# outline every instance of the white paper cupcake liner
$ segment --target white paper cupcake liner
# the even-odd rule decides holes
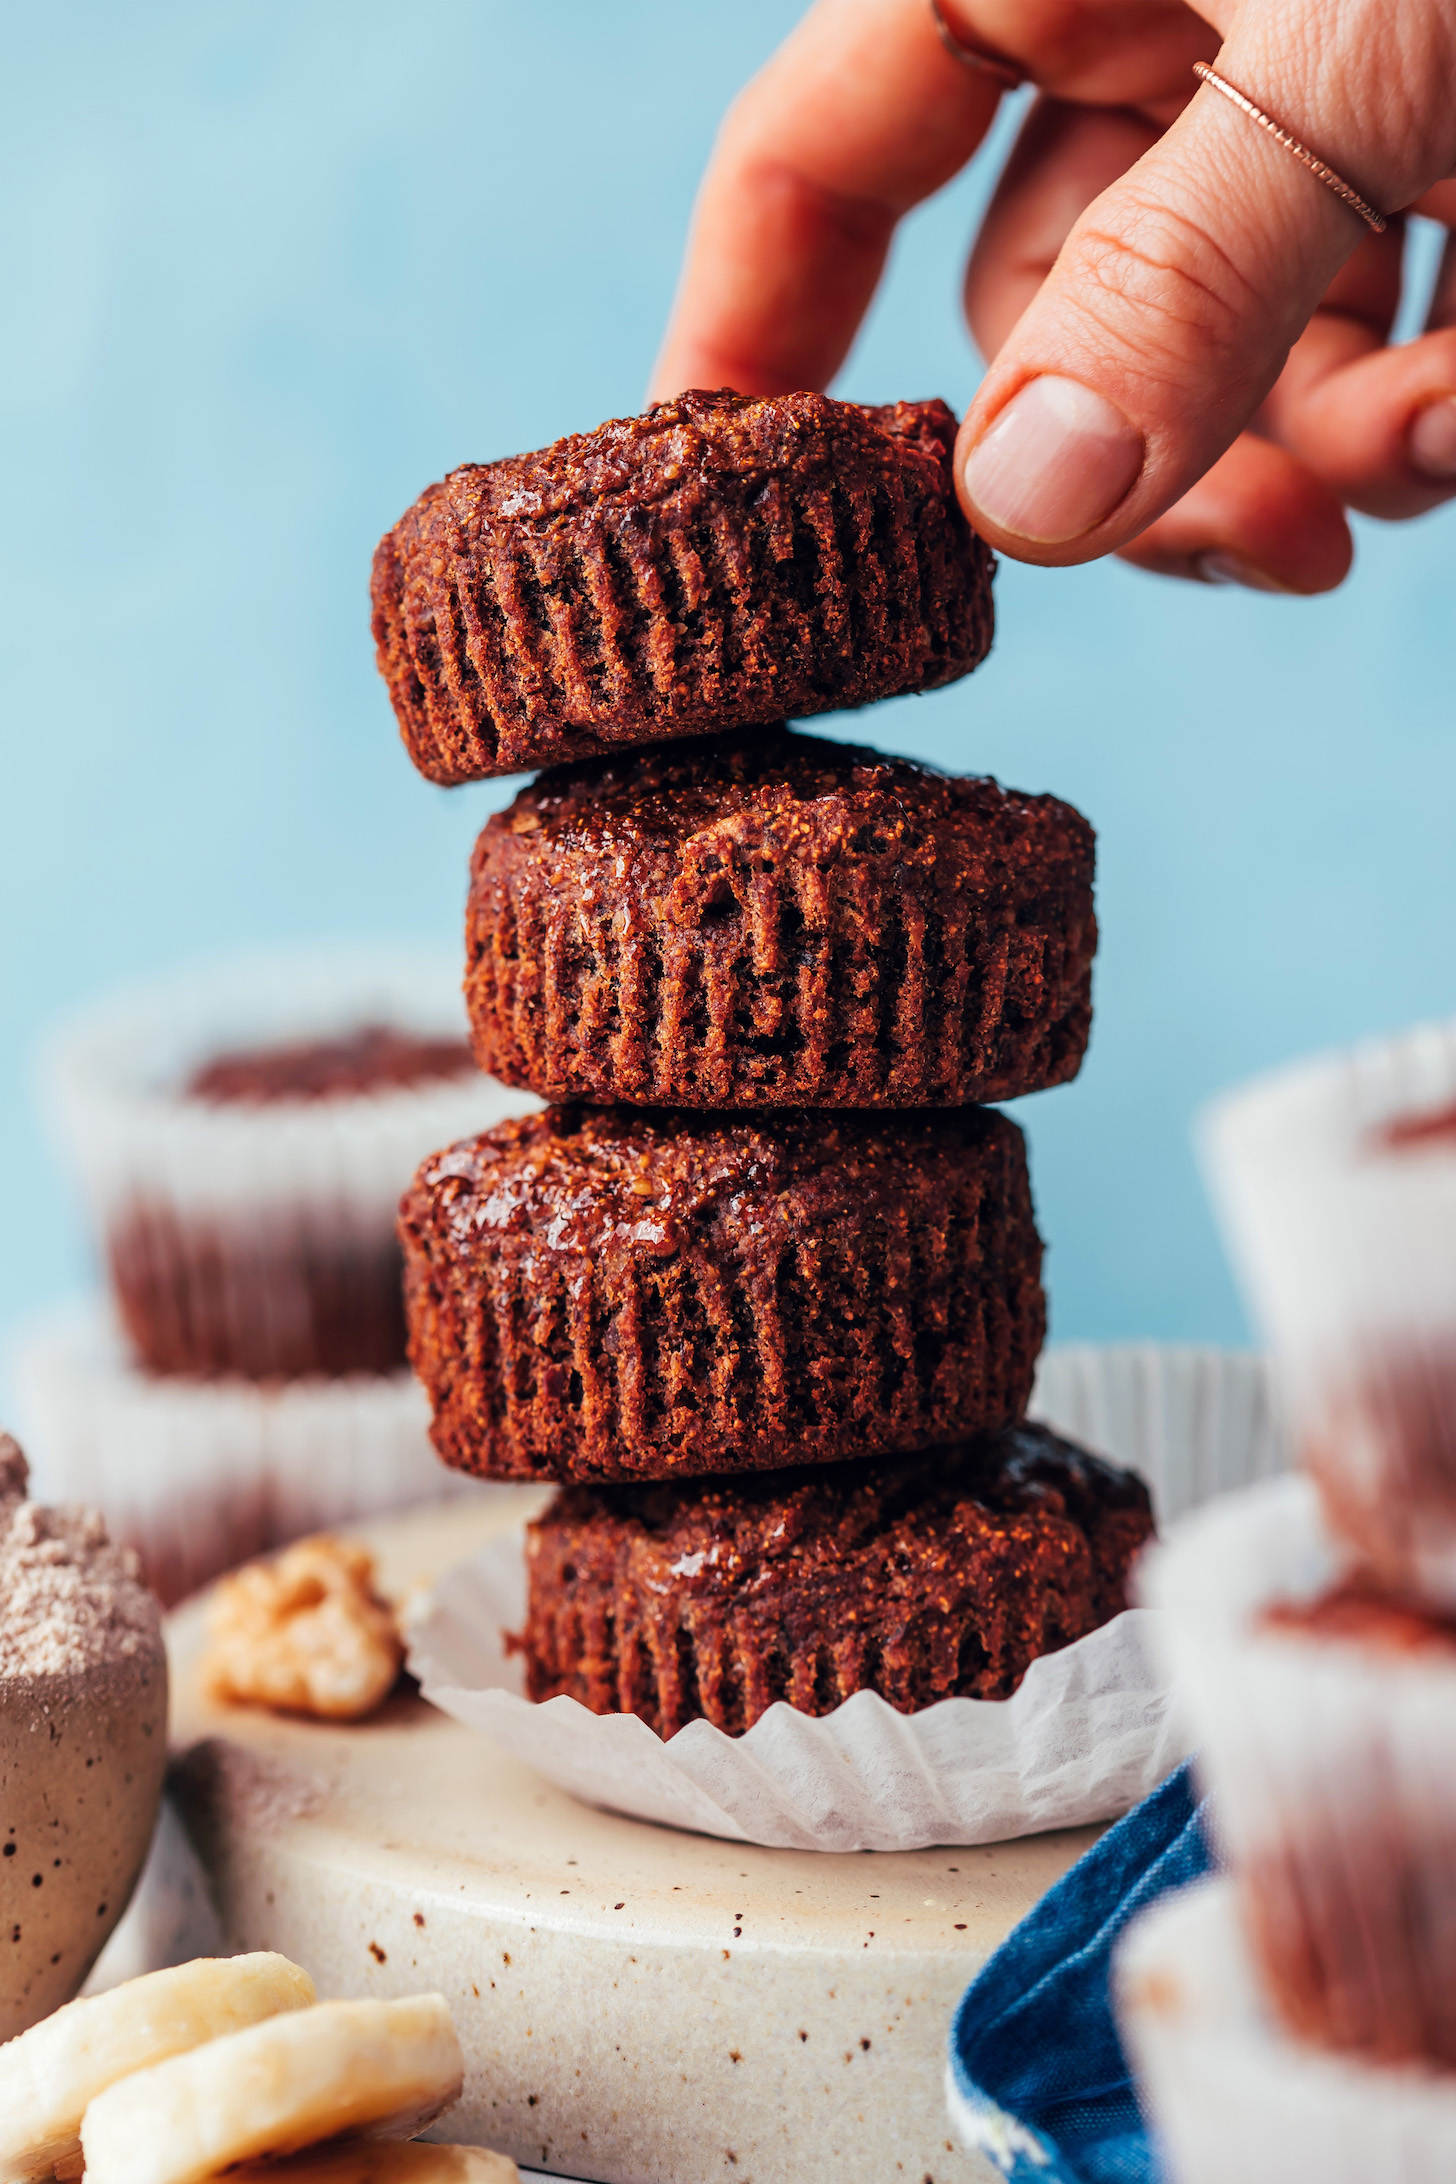
[[[1332,1520],[1393,1583],[1456,1607],[1456,1130],[1393,1150],[1382,1139],[1391,1122],[1450,1109],[1456,1101],[1456,1022],[1425,1027],[1277,1073],[1225,1097],[1208,1110],[1199,1126],[1205,1168],[1236,1266],[1266,1339],[1299,1455],[1318,1476]]]
[[[1158,1524],[1166,1525],[1213,1496],[1287,1470],[1288,1448],[1273,1411],[1267,1366],[1261,1356],[1193,1345],[1147,1343],[1122,1345],[1066,1344],[1049,1346],[1040,1359],[1028,1413],[1091,1450],[1135,1471],[1148,1483]]]
[[[432,1701],[586,1800],[659,1822],[772,1846],[841,1851],[987,1842],[1115,1817],[1157,1785],[1187,1749],[1164,1674],[1149,1652],[1147,1611],[1130,1610],[1062,1651],[1034,1660],[1018,1691],[1007,1701],[948,1700],[904,1716],[871,1691],[858,1693],[829,1715],[813,1718],[780,1701],[738,1738],[699,1719],[665,1741],[635,1715],[596,1715],[566,1696],[533,1705],[524,1696],[521,1664],[504,1642],[525,1623],[525,1572],[521,1538],[500,1539],[444,1580],[413,1630],[408,1662]],[[1215,1353],[1137,1348],[1050,1353],[1040,1383],[1042,1417],[1075,1433],[1061,1402],[1092,1419],[1099,1451],[1165,1483],[1201,1481],[1206,1490],[1242,1483],[1276,1461],[1254,1361]]]
[[[77,1307],[36,1322],[18,1339],[11,1360],[19,1407],[17,1430],[30,1461],[34,1494],[48,1502],[86,1502],[102,1509],[115,1540],[138,1549],[153,1587],[168,1606],[239,1562],[307,1533],[360,1520],[397,1507],[462,1494],[509,1493],[446,1470],[427,1439],[428,1403],[411,1374],[306,1380],[265,1386],[237,1380],[193,1381],[148,1375],[131,1365],[108,1318],[98,1307]]]
[[[1348,1572],[1351,1553],[1325,1528],[1312,1482],[1294,1477],[1264,1485],[1196,1515],[1140,1563],[1135,1590],[1161,1616],[1155,1637],[1177,1686],[1236,1876],[1252,1947],[1262,1963],[1272,2002],[1295,2032],[1375,2054],[1443,2054],[1456,2063],[1456,1655],[1394,1650],[1260,1626],[1263,1612],[1278,1603],[1309,1603]]]
[[[1447,2184],[1456,2173],[1456,2076],[1373,2066],[1296,2043],[1274,2022],[1260,2000],[1228,1881],[1214,1879],[1166,1897],[1129,1928],[1115,1961],[1114,1982],[1119,2027],[1137,2073],[1139,2099],[1159,2139],[1159,2174],[1170,2184],[1290,2184],[1305,2177],[1321,2184]]]
[[[222,1052],[341,1036],[372,1022],[429,1037],[467,1036],[458,962],[449,956],[356,945],[236,959],[108,997],[54,1032],[41,1050],[41,1098],[65,1156],[103,1222],[117,1204],[141,1193],[194,1209],[250,1213],[263,1206],[345,1207],[392,1223],[399,1198],[420,1158],[454,1139],[541,1103],[480,1073],[349,1098],[252,1106],[181,1099],[177,1090],[195,1068]]]
[[[337,1098],[251,1104],[187,1099],[180,1090],[196,1067],[221,1054],[337,1036],[374,1023],[427,1037],[465,1037],[458,962],[433,954],[351,946],[236,960],[107,999],[52,1035],[41,1053],[41,1104],[91,1213],[136,1345],[157,1368],[286,1375],[323,1363],[311,1340],[315,1313],[341,1315],[346,1365],[399,1359],[395,1217],[400,1196],[423,1156],[540,1102],[470,1068],[452,1078]]]

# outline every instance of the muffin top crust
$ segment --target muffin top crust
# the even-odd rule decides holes
[[[1003,789],[990,777],[948,774],[921,763],[773,725],[716,738],[695,738],[547,770],[487,823],[486,837],[512,835],[529,851],[555,849],[627,857],[686,842],[708,830],[732,835],[771,829],[775,848],[784,856],[821,865],[855,855],[933,861],[954,841],[959,853],[972,835],[988,861],[1015,848],[1023,862],[1036,853],[1075,863],[1090,884],[1094,850],[1093,828],[1073,807],[1054,797]]]
[[[369,1024],[337,1037],[226,1051],[199,1065],[185,1083],[186,1096],[206,1102],[255,1106],[294,1101],[314,1102],[396,1090],[474,1072],[475,1067],[468,1042],[462,1038],[431,1038],[381,1024]]]
[[[879,1195],[934,1194],[938,1185],[981,1153],[1020,1153],[1020,1131],[1004,1115],[983,1109],[892,1115],[747,1114],[559,1105],[506,1122],[433,1156],[422,1165],[410,1198],[429,1196],[462,1256],[485,1231],[509,1234],[561,1251],[593,1251],[617,1244],[670,1253],[724,1224],[739,1242],[751,1239],[753,1215],[792,1190],[795,1212],[804,1217],[849,1204],[868,1212]]]
[[[810,392],[747,397],[728,389],[694,389],[633,415],[607,421],[591,431],[564,436],[543,449],[459,466],[421,496],[417,507],[444,498],[462,523],[542,526],[587,506],[649,509],[669,499],[686,516],[694,496],[711,505],[724,491],[748,495],[770,478],[826,479],[854,470],[856,460],[878,467],[889,458],[920,471],[927,494],[946,494],[957,421],[940,400],[866,407]]]

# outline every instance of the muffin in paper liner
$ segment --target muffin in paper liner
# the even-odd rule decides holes
[[[1258,1990],[1228,1880],[1203,1881],[1162,1899],[1130,1927],[1115,1958],[1113,1982],[1119,2028],[1135,2069],[1141,2105],[1158,2138],[1158,2175],[1175,2184],[1287,2184],[1300,2177],[1341,2184],[1446,2184],[1456,2171],[1456,2076],[1421,2069],[1375,2065],[1298,2043],[1270,2018]]]
[[[598,1488],[566,1486],[527,1525],[527,1615],[520,1639],[526,1662],[526,1696],[537,1703],[568,1695],[596,1714],[634,1713],[666,1740],[699,1717],[733,1736],[746,1732],[778,1700],[820,1719],[863,1690],[873,1690],[900,1714],[919,1713],[948,1698],[1006,1700],[1034,1661],[1076,1642],[1127,1608],[1127,1572],[1154,1529],[1146,1484],[1044,1428],[1025,1422],[948,1448],[732,1477]]]
[[[986,1842],[1114,1817],[1156,1786],[1188,1748],[1162,1667],[1148,1647],[1149,1611],[1133,1608],[1063,1649],[1033,1661],[1018,1690],[1007,1700],[947,1699],[914,1714],[900,1714],[873,1691],[859,1691],[832,1712],[816,1719],[778,1701],[745,1734],[732,1736],[699,1719],[665,1741],[633,1714],[597,1715],[566,1696],[534,1705],[524,1698],[523,1666],[506,1641],[524,1623],[526,1584],[522,1534],[500,1538],[444,1579],[412,1623],[408,1664],[434,1702],[584,1799],[654,1821],[773,1846],[840,1851]],[[1195,1476],[1202,1492],[1243,1483],[1278,1461],[1254,1361],[1217,1352],[1142,1347],[1048,1353],[1035,1409],[1050,1423],[1075,1434],[1079,1420],[1058,1416],[1055,1397],[1101,1420],[1097,1450],[1181,1498]]]
[[[1374,1605],[1374,1615],[1399,1619],[1390,1638],[1355,1637],[1300,1616],[1352,1575],[1352,1555],[1325,1526],[1312,1482],[1294,1477],[1270,1482],[1200,1513],[1142,1561],[1134,1590],[1159,1616],[1159,1645],[1183,1706],[1232,1865],[1247,1942],[1274,2010],[1296,2037],[1384,2061],[1421,2058],[1456,2068],[1456,1629],[1432,1630],[1432,1644],[1412,1645],[1407,1613]]]
[[[404,1366],[405,1344],[395,1212],[400,1194],[425,1153],[538,1103],[480,1074],[470,1060],[457,964],[433,953],[352,945],[234,959],[109,997],[53,1032],[41,1053],[39,1091],[44,1113],[86,1201],[109,1271],[119,1314],[136,1356],[156,1371],[288,1379],[314,1372],[392,1371]],[[326,1097],[208,1098],[185,1090],[196,1071],[224,1056],[257,1056],[377,1029],[460,1051],[458,1068],[409,1082],[387,1082]]]
[[[1138,1471],[1150,1488],[1156,1520],[1164,1526],[1215,1495],[1285,1471],[1288,1460],[1286,1444],[1271,1402],[1268,1369],[1259,1355],[1204,1346],[1149,1342],[1122,1344],[1069,1343],[1048,1345],[1039,1359],[1028,1415],[1094,1452]]]
[[[1284,1070],[1227,1095],[1207,1109],[1199,1128],[1205,1168],[1235,1264],[1269,1347],[1298,1456],[1318,1480],[1330,1521],[1394,1587],[1456,1607],[1456,1022],[1434,1024]]]
[[[32,1459],[35,1494],[49,1501],[81,1501],[101,1508],[114,1540],[139,1552],[148,1581],[168,1606],[245,1560],[312,1531],[347,1524],[394,1508],[447,1497],[509,1492],[452,1475],[439,1463],[428,1442],[428,1405],[410,1373],[319,1378],[263,1385],[240,1379],[201,1381],[150,1375],[133,1365],[105,1312],[94,1306],[65,1308],[31,1324],[14,1346],[11,1361],[22,1430]]]

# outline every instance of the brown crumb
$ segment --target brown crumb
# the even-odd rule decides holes
[[[1123,1610],[1128,1563],[1153,1529],[1146,1485],[1039,1425],[1025,1424],[935,1451],[715,1479],[564,1489],[528,1528],[527,1694],[536,1702],[564,1693],[597,1713],[635,1713],[665,1739],[699,1716],[737,1736],[780,1699],[808,1715],[825,1715],[865,1688],[907,1714],[952,1697],[1007,1699],[1035,1658],[1069,1644]]]

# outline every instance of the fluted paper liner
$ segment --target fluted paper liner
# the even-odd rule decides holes
[[[412,1630],[408,1663],[432,1701],[582,1798],[642,1818],[771,1846],[840,1851],[986,1842],[1114,1817],[1152,1789],[1185,1753],[1186,1738],[1146,1639],[1153,1616],[1135,1608],[1062,1650],[1035,1661],[1008,1701],[945,1700],[914,1715],[900,1715],[874,1692],[859,1692],[832,1713],[815,1719],[780,1701],[737,1738],[699,1719],[665,1741],[634,1715],[596,1715],[564,1695],[536,1705],[524,1699],[521,1663],[506,1650],[505,1635],[524,1626],[526,1582],[521,1534],[498,1539],[443,1580]],[[1205,1425],[1197,1459],[1228,1485],[1256,1475],[1274,1459],[1265,1410],[1251,1392],[1252,1362],[1207,1351],[1135,1350],[1050,1354],[1042,1385],[1071,1391],[1127,1438],[1101,1451],[1181,1490],[1193,1471],[1194,1420]],[[1051,1403],[1040,1413],[1061,1424]]]
[[[1376,1646],[1264,1625],[1266,1609],[1315,1600],[1350,1570],[1351,1552],[1324,1525],[1313,1484],[1298,1476],[1268,1482],[1198,1514],[1142,1560],[1134,1589],[1157,1612],[1158,1645],[1177,1686],[1239,1888],[1239,1900],[1275,2006],[1294,2032],[1374,2055],[1435,2054],[1456,2058],[1456,1654]]]
[[[1203,1346],[1143,1343],[1111,1345],[1072,1343],[1049,1345],[1039,1361],[1028,1414],[1093,1451],[1138,1472],[1150,1487],[1157,1523],[1165,1525],[1217,1495],[1286,1470],[1287,1449],[1271,1403],[1268,1370],[1260,1356]]]
[[[1283,2184],[1302,2178],[1339,2184],[1447,2184],[1456,2171],[1456,2076],[1409,2068],[1382,2068],[1295,2042],[1273,2022],[1259,1995],[1227,1880],[1204,1881],[1163,1899],[1131,1926],[1116,1956],[1113,1981],[1119,2028],[1136,2070],[1140,2103],[1159,2136],[1158,2174],[1173,2184]]]
[[[1201,1121],[1201,1145],[1210,1188],[1253,1313],[1266,1339],[1298,1455],[1319,1480],[1329,1519],[1391,1584],[1456,1608],[1456,1025],[1455,1021],[1428,1025],[1275,1073],[1214,1102]],[[1448,1127],[1390,1145],[1390,1126],[1450,1114]]]
[[[421,1156],[537,1103],[463,1064],[454,1076],[312,1100],[212,1101],[189,1097],[183,1089],[195,1069],[222,1054],[339,1037],[373,1023],[430,1039],[466,1038],[457,967],[447,956],[354,944],[229,960],[104,999],[52,1034],[41,1055],[40,1088],[44,1111],[92,1216],[132,1345],[155,1371],[242,1372],[257,1378],[402,1366],[404,1342],[394,1221],[398,1200]]]
[[[244,1215],[307,1206],[313,1213],[392,1224],[399,1196],[424,1153],[540,1103],[475,1072],[342,1098],[253,1104],[185,1099],[177,1090],[196,1068],[222,1052],[342,1036],[373,1021],[426,1037],[468,1037],[456,962],[433,953],[355,945],[237,958],[106,998],[54,1031],[41,1052],[40,1085],[47,1117],[100,1225],[138,1194],[191,1210]]]
[[[428,1442],[428,1404],[409,1372],[263,1384],[237,1379],[197,1381],[146,1374],[130,1363],[115,1329],[100,1307],[69,1307],[33,1322],[16,1343],[12,1360],[23,1435],[37,1495],[50,1502],[83,1502],[101,1508],[114,1539],[139,1551],[148,1580],[168,1606],[248,1558],[312,1531],[342,1525],[427,1499],[510,1492],[449,1473],[437,1460]]]

